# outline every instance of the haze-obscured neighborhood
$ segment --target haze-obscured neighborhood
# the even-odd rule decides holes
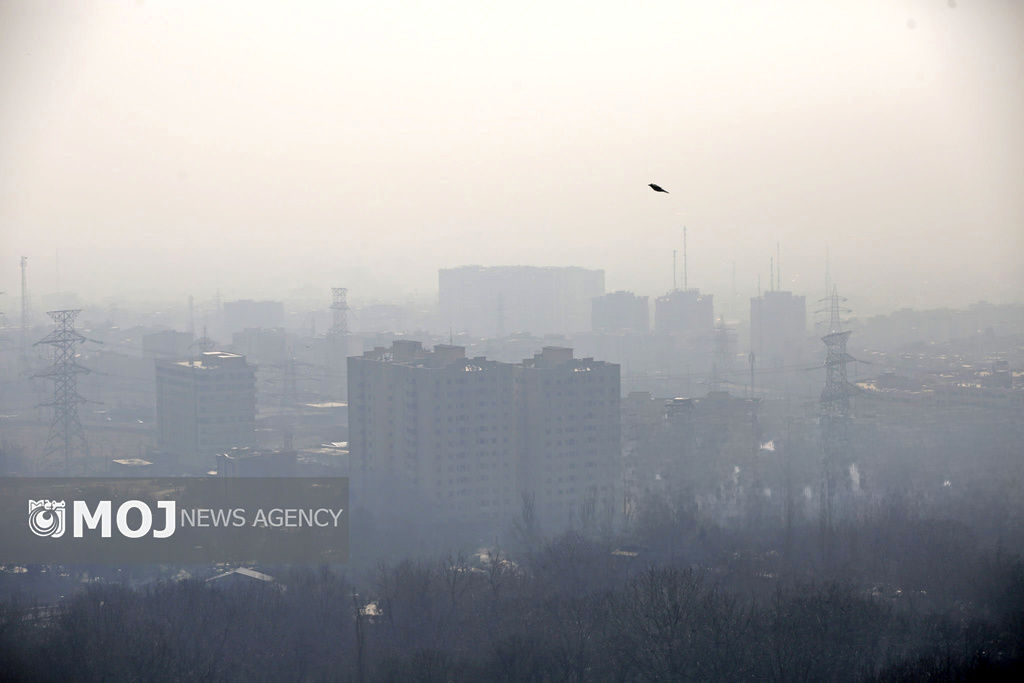
[[[0,20],[0,475],[7,477],[348,477],[350,556],[347,565],[32,565],[8,557],[0,568],[0,675],[7,677],[418,680],[903,680],[1020,675],[1024,653],[1024,154],[1024,12],[1015,3],[917,0],[903,3],[669,3],[480,7],[464,3],[264,4],[4,5]]]

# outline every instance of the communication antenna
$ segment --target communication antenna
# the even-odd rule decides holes
[[[194,347],[199,349],[201,353],[213,350],[217,343],[207,335],[207,327],[204,323],[203,328],[203,333],[201,337],[193,342],[189,347]]]

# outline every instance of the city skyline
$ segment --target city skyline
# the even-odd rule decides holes
[[[522,0],[504,4],[460,0],[140,0],[0,1],[0,504],[0,680],[24,680],[671,681],[1024,679],[1024,0]]]

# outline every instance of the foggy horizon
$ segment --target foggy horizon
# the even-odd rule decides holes
[[[781,243],[782,287],[815,299],[824,295],[826,249],[833,278],[859,314],[1019,301],[1024,290],[1024,153],[1022,73],[1024,8],[1011,2],[906,2],[780,3],[770,8],[740,3],[563,4],[484,8],[468,3],[387,3],[357,8],[326,3],[217,5],[140,2],[129,5],[5,3],[0,12],[0,232],[7,265],[0,279],[8,315],[16,314],[20,256],[28,256],[30,293],[73,292],[89,301],[182,301],[186,296],[283,299],[345,285],[354,301],[437,301],[437,269],[470,264],[604,268],[607,288],[657,297],[672,288],[672,249],[678,249],[681,287],[683,225],[688,229],[688,283],[723,301],[734,293],[742,299],[769,288],[769,261]],[[651,193],[649,182],[662,184],[671,194]]]

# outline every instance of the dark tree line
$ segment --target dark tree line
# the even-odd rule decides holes
[[[510,557],[496,552],[476,561],[458,557],[384,564],[355,581],[332,570],[293,569],[279,576],[279,583],[218,587],[195,580],[159,582],[139,589],[96,583],[51,607],[41,609],[9,599],[0,609],[0,679],[129,680],[566,681],[763,680],[771,681],[968,679],[1020,676],[1024,668],[1024,563],[1004,550],[978,550],[968,532],[954,525],[887,513],[838,529],[837,547],[848,549],[829,568],[814,560],[816,529],[794,529],[789,555],[775,551],[779,537],[745,538],[677,510],[667,517],[651,517],[658,530],[637,528],[634,546],[571,533]]]

